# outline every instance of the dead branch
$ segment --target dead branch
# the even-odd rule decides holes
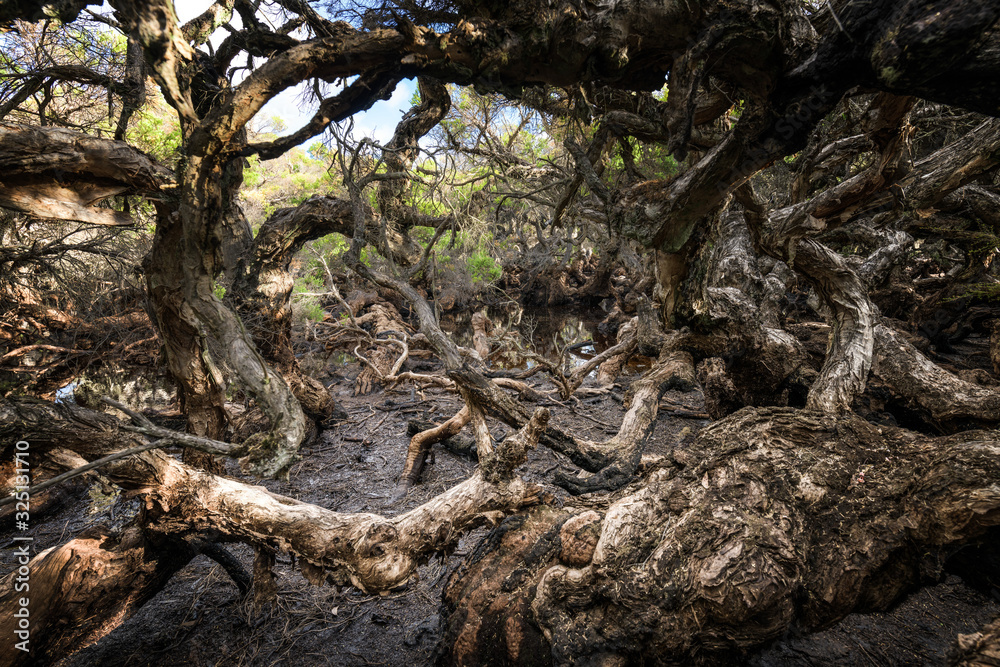
[[[418,481],[429,450],[433,444],[458,434],[461,430],[471,419],[470,409],[466,405],[450,419],[439,425],[416,434],[411,438],[403,471],[396,490],[394,499],[401,499],[411,487]]]

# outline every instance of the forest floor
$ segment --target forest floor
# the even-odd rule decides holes
[[[314,587],[280,554],[275,569],[278,585],[277,606],[258,614],[243,600],[221,566],[203,556],[197,557],[142,609],[97,644],[63,662],[74,667],[106,666],[369,665],[399,666],[433,664],[440,631],[440,600],[446,581],[490,529],[481,528],[465,536],[452,554],[432,559],[403,590],[385,595],[368,595],[352,588]],[[414,397],[409,388],[354,397],[353,380],[359,369],[356,363],[338,367],[324,379],[350,416],[307,446],[286,481],[267,480],[261,483],[272,491],[341,512],[373,512],[389,517],[413,508],[470,476],[476,462],[435,444],[434,463],[425,467],[422,480],[401,502],[392,500],[408,448],[407,421],[413,419],[443,421],[460,409],[459,397],[434,388]],[[937,585],[919,590],[888,613],[852,615],[830,630],[801,638],[786,636],[764,651],[746,658],[749,665],[900,665],[942,664],[957,634],[973,632],[1000,614],[1000,592],[991,581],[973,588],[946,570]],[[136,510],[133,502],[102,492],[100,482],[78,483],[59,509],[34,528],[35,546],[38,552],[99,523],[123,524]],[[641,369],[633,367],[611,394],[549,405],[554,421],[587,438],[602,440],[615,433],[624,412],[619,398]],[[700,391],[666,393],[646,454],[665,455],[689,441],[709,420],[699,417],[704,408]],[[556,470],[575,471],[567,459],[544,447],[532,451],[520,471],[525,479],[540,484],[562,502],[572,505],[587,501],[573,498],[550,483]],[[248,548],[236,545],[230,547],[249,570],[254,557]],[[528,382],[538,390],[549,390],[552,386],[537,375]],[[0,575],[11,569],[10,550],[5,550]],[[9,543],[12,532],[0,526],[0,544]],[[502,438],[508,429],[494,425],[493,436]],[[227,472],[242,478],[232,462]]]

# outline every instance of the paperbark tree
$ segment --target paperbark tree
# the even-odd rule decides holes
[[[961,381],[907,344],[880,314],[870,293],[909,245],[900,219],[935,206],[988,210],[991,193],[958,192],[997,163],[997,122],[990,120],[913,162],[911,113],[916,97],[1000,116],[995,3],[863,0],[809,5],[781,0],[468,3],[400,4],[369,12],[361,26],[328,20],[304,2],[278,1],[288,21],[274,30],[244,0],[222,0],[183,26],[169,1],[112,0],[113,17],[180,121],[182,158],[171,177],[124,144],[46,128],[2,126],[0,164],[11,167],[0,186],[0,205],[40,217],[122,224],[123,213],[96,204],[121,193],[142,193],[157,204],[155,245],[145,266],[149,296],[171,371],[182,387],[192,446],[242,457],[254,473],[277,476],[296,459],[311,417],[329,415],[329,395],[299,370],[290,343],[288,263],[304,241],[337,230],[354,240],[346,259],[358,275],[408,300],[462,400],[479,448],[480,468],[469,480],[402,516],[341,515],[199,471],[158,452],[137,453],[108,469],[115,482],[142,494],[149,509],[140,526],[116,543],[83,536],[37,561],[52,602],[78,598],[86,611],[106,596],[108,618],[69,627],[54,607],[46,612],[48,652],[101,636],[152,594],[191,553],[178,540],[207,531],[218,537],[291,552],[310,578],[384,591],[407,579],[420,558],[451,543],[462,529],[539,500],[511,471],[536,442],[562,453],[594,476],[557,480],[574,493],[614,492],[598,513],[543,507],[506,522],[480,560],[448,586],[448,659],[461,662],[518,660],[535,650],[559,664],[722,660],[737,656],[795,626],[817,629],[855,610],[883,608],[933,572],[934,560],[1000,521],[996,433],[977,430],[938,438],[870,423],[851,413],[872,374],[943,429],[996,424],[996,391]],[[371,245],[399,264],[421,265],[404,229],[429,222],[400,201],[422,136],[448,112],[447,83],[471,85],[543,108],[556,106],[545,86],[566,88],[576,117],[602,115],[601,127],[586,150],[567,143],[575,165],[563,202],[587,188],[616,243],[628,238],[656,257],[660,310],[640,299],[632,346],[658,359],[629,390],[626,416],[613,439],[593,443],[527,409],[467,360],[441,330],[432,308],[407,277],[366,267],[359,253]],[[385,174],[345,174],[350,198],[318,197],[272,216],[253,239],[235,200],[247,156],[275,157],[390,94],[401,79],[420,76],[422,100],[384,151]],[[49,406],[2,404],[18,437],[68,448],[87,460],[137,444],[106,418]],[[692,386],[698,377],[717,421],[684,450],[636,475],[665,389]],[[285,137],[251,144],[246,126],[274,96],[300,83],[349,81],[338,93],[321,98],[314,118]],[[609,187],[599,162],[615,138],[658,142],[687,165],[677,176]],[[829,342],[814,369],[802,344],[783,329],[778,303],[795,272],[814,290],[829,327]],[[215,338],[228,365],[271,423],[238,447],[223,444],[226,395],[208,343]],[[753,189],[754,176],[800,151],[801,171],[784,206],[765,205]],[[864,221],[874,208],[885,215],[868,230],[880,247],[858,259],[835,251],[822,235]],[[861,92],[873,94],[855,133],[823,142],[825,118]],[[76,16],[87,2],[6,3],[0,19]],[[863,145],[866,165],[826,188],[814,183]],[[489,441],[487,415],[521,430],[500,446]],[[203,46],[236,12],[244,24],[213,48]],[[229,303],[215,297],[216,280],[224,273],[234,281]],[[377,212],[366,207],[365,189],[378,181]],[[246,58],[245,78],[229,79],[237,56]],[[103,562],[120,578],[116,585],[97,572]],[[594,290],[605,290],[612,266],[606,265]],[[646,95],[668,84],[665,102]],[[555,228],[567,204],[559,202],[551,219]],[[54,571],[76,557],[84,568]]]

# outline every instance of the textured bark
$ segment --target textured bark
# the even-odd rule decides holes
[[[835,29],[818,36],[801,8],[758,0],[747,0],[704,8],[673,0],[659,3],[619,2],[595,14],[573,4],[561,9],[524,2],[479,9],[444,35],[406,21],[398,27],[359,31],[344,23],[324,23],[324,37],[301,43],[286,37],[268,62],[232,89],[206,122],[211,136],[190,135],[192,154],[200,154],[208,142],[226,146],[271,97],[300,81],[316,77],[331,80],[376,71],[383,79],[378,86],[368,81],[368,100],[354,100],[342,113],[353,112],[385,94],[387,83],[416,74],[512,92],[525,85],[575,86],[580,80],[630,90],[651,90],[660,86],[667,71],[678,93],[666,103],[665,123],[671,148],[681,153],[697,116],[699,83],[711,77],[733,86],[755,103],[741,118],[736,129],[679,179],[640,186],[622,200],[621,228],[647,245],[676,253],[699,220],[723,202],[725,195],[771,161],[803,147],[809,132],[847,89],[859,83],[961,105],[987,113],[997,113],[990,73],[997,68],[992,49],[1000,38],[991,28],[998,17],[996,8],[965,0],[940,11],[935,2],[926,7],[866,0],[838,10]],[[157,56],[150,69],[185,123],[198,124],[190,83],[197,59],[188,42],[192,32],[178,26],[171,6],[162,2],[135,4],[122,0],[114,3],[121,22]],[[215,68],[224,71],[233,55],[223,48]],[[326,123],[310,123],[308,135],[320,132]],[[298,142],[309,138],[295,132]]]
[[[728,373],[723,359],[715,357],[703,360],[697,367],[697,377],[703,392],[706,411],[713,420],[720,419],[742,408],[746,404]]]
[[[359,261],[356,255],[352,267],[358,274],[376,285],[396,291],[410,303],[418,318],[421,331],[449,371],[463,368],[462,356],[458,348],[440,327],[433,309],[424,297],[409,283],[383,273],[372,270]],[[360,249],[356,235],[354,245]]]
[[[272,370],[257,351],[240,318],[214,296],[215,280],[225,267],[223,252],[234,231],[234,197],[240,184],[241,162],[231,153],[243,143],[246,123],[226,124],[226,109],[231,109],[232,96],[218,96],[211,77],[195,77],[201,68],[177,20],[172,4],[163,0],[137,4],[123,0],[112,4],[123,27],[143,45],[149,69],[169,103],[179,112],[186,160],[181,163],[176,177],[179,184],[175,214],[159,216],[157,234],[152,252],[154,259],[147,276],[151,289],[173,290],[172,304],[157,315],[162,325],[167,312],[177,317],[186,336],[198,331],[201,344],[199,352],[205,356],[207,335],[220,342],[222,353],[242,385],[255,399],[271,423],[271,432],[250,436],[246,461],[247,467],[262,475],[275,475],[286,469],[296,458],[298,449],[307,432],[304,413],[284,379]],[[198,398],[222,411],[217,393]],[[186,341],[176,346],[190,348]],[[194,390],[206,389],[199,384]],[[187,368],[176,366],[183,373]]]
[[[955,649],[950,664],[956,667],[995,667],[1000,664],[1000,618],[984,627],[980,632],[958,636]]]
[[[993,321],[991,326],[990,347],[990,356],[993,367],[996,374],[1000,375],[1000,319]]]
[[[49,172],[61,172],[64,176],[77,175],[104,179],[142,191],[153,191],[170,182],[172,174],[139,150],[125,143],[91,136],[77,131],[53,127],[36,127],[13,124],[5,121],[0,126],[0,167],[4,169],[5,182],[17,175],[40,175]]]
[[[991,426],[1000,421],[1000,392],[962,380],[933,363],[900,335],[884,324],[880,324],[875,328],[877,363],[872,373],[938,427],[948,431],[980,425]]]
[[[526,640],[540,645],[539,629],[551,648],[551,661],[557,664],[721,664],[795,627],[805,631],[826,627],[850,612],[885,608],[926,577],[935,577],[940,555],[1000,523],[996,432],[973,432],[945,438],[928,438],[897,429],[877,428],[853,416],[839,417],[811,411],[747,408],[704,429],[689,448],[675,450],[676,467],[661,468],[601,509],[594,547],[589,547],[594,520],[582,516],[568,531],[565,512],[539,507],[524,520],[510,518],[484,545],[473,565],[450,581],[445,601],[453,607],[446,647],[454,664],[474,664],[477,656],[492,656],[489,664],[509,664]],[[533,614],[523,613],[529,600]]]
[[[0,126],[0,170],[5,175],[0,182],[0,205],[45,219],[72,220],[93,224],[114,226],[134,224],[128,213],[95,206],[111,196],[128,193],[152,194],[171,181],[172,174],[140,151],[125,143],[93,137],[76,131],[50,127],[43,128],[18,125],[2,122]]]
[[[806,391],[815,374],[807,363],[807,357],[800,343],[784,329],[780,303],[784,299],[791,272],[783,262],[774,262],[770,271],[762,271],[762,263],[754,249],[746,214],[735,205],[718,216],[692,265],[692,277],[685,287],[685,310],[682,315],[695,329],[708,333],[688,345],[703,359],[718,359],[699,366],[707,407],[716,419],[746,405],[787,405],[792,402],[803,406]]]
[[[140,529],[132,527],[119,536],[113,536],[98,528],[91,529],[66,544],[41,552],[28,565],[30,572],[30,592],[16,591],[16,569],[0,583],[0,630],[8,637],[15,637],[18,620],[14,615],[19,607],[19,598],[26,597],[30,600],[30,654],[9,647],[0,657],[0,666],[54,664],[102,638],[141,607],[163,588],[172,576],[189,562],[195,553],[183,543],[149,539]]]
[[[950,193],[962,186],[978,174],[997,165],[1000,146],[1000,119],[987,119],[974,129],[913,165],[913,173],[907,176],[900,184],[903,189],[906,204],[911,207],[923,209],[933,206]]]
[[[168,368],[180,387],[179,397],[181,410],[186,417],[188,430],[194,434],[221,439],[228,424],[228,417],[225,408],[225,382],[208,349],[204,330],[192,316],[186,305],[182,287],[187,276],[176,254],[183,242],[182,227],[174,221],[161,220],[157,227],[153,251],[146,257],[143,267],[146,277],[150,308],[162,342]],[[198,464],[206,464],[207,460],[197,456]],[[168,217],[174,214],[160,212],[162,216]]]
[[[774,257],[785,261],[808,279],[831,313],[831,337],[824,365],[809,391],[806,407],[837,413],[848,410],[855,396],[864,391],[872,360],[874,340],[873,329],[878,314],[868,295],[868,287],[843,257],[810,237],[825,229],[841,226],[876,192],[899,178],[906,171],[912,130],[908,120],[914,99],[880,93],[871,101],[866,113],[862,130],[877,150],[879,156],[869,168],[805,201],[764,215],[754,209],[748,217],[757,246]],[[747,201],[752,209],[757,205]]]
[[[867,288],[840,255],[808,238],[796,244],[794,263],[795,269],[808,277],[825,303],[833,311],[831,336],[825,362],[809,393],[807,407],[836,413],[848,410],[855,396],[864,391],[871,366],[875,336],[873,330],[878,312],[869,298]]]
[[[415,509],[390,519],[370,514],[342,514],[192,469],[166,456],[154,454],[135,464],[147,481],[161,477],[172,481],[153,490],[152,501],[171,510],[171,516],[159,518],[158,529],[185,529],[188,525],[211,530],[227,538],[278,547],[298,557],[305,576],[317,584],[329,577],[339,585],[352,584],[368,592],[388,590],[406,582],[423,559],[455,542],[465,531],[492,515],[498,516],[535,501],[536,488],[516,479],[490,483],[478,471],[468,480]],[[125,481],[120,474],[115,479]]]
[[[114,139],[121,141],[125,140],[129,122],[134,113],[140,109],[146,102],[147,93],[144,55],[137,37],[133,35],[128,38],[126,49],[125,76],[119,90],[122,100],[122,108],[118,118]]]
[[[3,4],[0,8],[0,21],[5,23],[17,19],[35,21],[44,19],[55,18],[67,23],[75,19],[86,6],[102,4],[85,0],[56,0],[52,2],[41,3],[34,0],[15,0]]]
[[[342,409],[321,383],[301,372],[292,347],[292,307],[291,300],[294,283],[290,268],[294,256],[307,242],[335,232],[349,235],[353,230],[350,204],[341,200],[328,197],[314,196],[297,207],[280,209],[263,224],[248,249],[244,251],[237,266],[228,295],[261,354],[284,377],[306,414],[317,420],[325,420],[335,413],[343,413]]]
[[[240,381],[241,387],[253,396],[271,423],[270,432],[252,435],[247,442],[246,467],[262,475],[277,475],[295,461],[298,449],[306,434],[306,421],[301,407],[285,380],[271,368],[256,349],[253,339],[238,316],[214,296],[215,278],[223,271],[222,240],[228,238],[232,220],[232,198],[239,183],[225,178],[229,173],[227,163],[216,155],[191,156],[183,165],[179,204],[175,212],[164,212],[158,217],[157,232],[146,269],[147,281],[158,323],[168,349],[168,360],[178,382],[192,396],[185,396],[185,401],[196,401],[219,414],[224,413],[224,398],[218,388],[222,384],[219,377],[212,377],[211,386],[201,379],[201,372],[208,378],[213,375],[207,344],[209,335],[220,342],[221,353]],[[170,353],[179,358],[170,361]],[[168,340],[176,334],[179,340]]]
[[[630,482],[640,462],[645,445],[655,426],[660,399],[668,389],[689,390],[695,386],[695,372],[693,359],[690,354],[666,345],[652,368],[630,386],[626,396],[625,403],[628,409],[617,434],[603,443],[584,443],[584,450],[591,459],[604,461],[596,475],[582,479],[557,472],[555,482],[574,494],[617,489]]]
[[[468,407],[464,407],[451,418],[438,425],[434,425],[413,435],[409,444],[404,468],[395,494],[398,499],[404,496],[409,489],[419,481],[426,458],[433,444],[457,435],[461,430],[471,419],[471,414]]]
[[[382,383],[390,375],[395,364],[400,358],[400,347],[393,344],[387,345],[374,342],[367,348],[364,354],[368,362],[355,379],[355,395],[369,394],[377,385]],[[365,315],[357,319],[358,323],[370,324],[376,341],[383,339],[400,340],[405,339],[409,328],[403,323],[397,310],[388,303],[373,304]]]
[[[598,367],[596,382],[599,387],[611,387],[622,371],[630,356],[631,349],[611,356],[603,360]],[[620,327],[616,337],[616,343],[622,343],[634,337],[638,321],[634,318],[629,320]]]
[[[217,338],[230,365],[273,422],[270,434],[255,439],[258,470],[274,474],[290,464],[305,431],[294,381],[289,388],[269,365],[294,364],[287,338],[287,279],[269,269],[244,292],[277,299],[256,309],[277,327],[255,329],[212,297],[214,281],[228,266],[234,185],[243,155],[278,153],[292,142],[245,146],[243,128],[271,97],[303,80],[360,77],[294,136],[296,143],[322,130],[332,118],[371,103],[404,77],[420,74],[514,95],[539,82],[582,91],[584,101],[603,84],[629,91],[671,87],[658,127],[629,121],[632,130],[658,136],[680,158],[692,143],[700,86],[720,82],[746,103],[735,128],[674,179],[643,182],[605,200],[611,229],[662,253],[660,287],[668,322],[674,314],[689,243],[734,190],[777,158],[796,152],[845,91],[858,85],[926,97],[996,114],[1000,6],[969,0],[921,3],[878,0],[832,3],[807,18],[799,4],[764,0],[579,3],[452,3],[459,21],[444,35],[409,21],[403,4],[392,26],[367,30],[323,21],[308,42],[272,32],[266,45],[246,46],[265,61],[238,84],[212,90],[212,105],[193,83],[209,60],[218,71],[229,71],[232,42],[205,56],[192,48],[230,7],[222,4],[190,26],[178,26],[171,2],[112,0],[118,19],[145,46],[151,72],[181,118],[184,146],[176,215],[163,214],[147,278],[170,363],[185,387],[193,431],[216,433],[224,422],[221,391],[204,341]],[[507,560],[482,559],[485,591],[469,590],[454,656],[522,662],[548,642],[556,662],[719,661],[788,630],[796,617],[805,628],[820,627],[851,609],[885,605],[932,566],[934,553],[997,522],[997,446],[993,434],[934,440],[812,412],[744,411],[706,430],[689,452],[677,451],[677,468],[659,470],[598,515],[579,513],[552,533],[563,512],[534,512],[526,543],[560,542],[518,552],[519,528],[510,523]],[[662,354],[654,369],[634,384],[623,429],[608,443],[586,442],[550,426],[540,438],[598,475],[588,480],[562,480],[576,491],[617,488],[631,480],[665,385],[693,378],[692,349],[709,356],[701,374],[717,415],[729,411],[756,386],[779,396],[802,363],[802,347],[782,330],[772,301],[757,298],[772,287],[734,235],[701,297],[709,323],[731,331],[746,326],[733,348],[685,334],[686,346],[638,320],[635,347]],[[453,520],[413,513],[392,519],[336,515],[185,468],[151,453],[113,472],[122,484],[170,483],[149,493],[164,530],[197,523],[229,537],[287,549],[301,557],[306,575],[380,589],[404,578],[425,545],[448,543]],[[865,131],[880,152],[875,166],[768,220],[753,239],[810,279],[832,314],[832,343],[807,405],[829,413],[844,412],[865,385],[878,331],[864,271],[807,236],[850,220],[904,170],[906,122]],[[357,266],[359,273],[406,294],[464,398],[485,459],[480,484],[503,477],[507,459],[494,457],[483,412],[537,432],[545,424],[463,361],[412,286]],[[996,420],[994,394],[954,380],[902,345],[882,350],[879,375],[939,423]],[[994,162],[996,125],[984,124],[957,152],[915,171],[900,189],[903,207],[929,206]],[[92,175],[63,183],[45,171],[51,204],[40,204],[51,215],[117,217],[92,207],[93,201],[135,185]],[[502,492],[472,483],[426,511],[458,512],[457,525],[480,520],[484,508],[514,508],[532,494],[512,483]],[[382,216],[404,217],[396,181],[381,181]],[[404,173],[416,145],[412,136],[389,151],[390,170]],[[911,101],[881,96],[874,110],[898,117]],[[368,229],[355,239],[390,246],[391,230]],[[6,181],[9,200],[25,210],[25,191]],[[446,110],[441,84],[437,85],[435,116]],[[727,285],[726,268],[740,265],[738,279]],[[19,3],[14,11],[35,17],[36,8]],[[829,29],[819,37],[810,24],[825,20]]]
[[[376,284],[398,292],[409,301],[419,320],[421,330],[444,363],[448,376],[455,384],[467,404],[473,404],[493,417],[515,428],[522,428],[529,423],[532,415],[523,406],[502,390],[497,383],[487,378],[479,371],[463,361],[459,349],[441,330],[431,306],[411,285],[388,275],[374,271],[357,261],[353,267],[359,274]],[[589,471],[597,471],[606,466],[612,461],[599,445],[577,438],[553,425],[549,425],[539,436],[540,443],[567,456],[576,464]],[[663,333],[657,328],[661,339]]]
[[[443,636],[438,649],[441,663],[447,665],[507,665],[546,666],[552,664],[551,646],[533,620],[531,604],[537,584],[538,570],[556,557],[561,547],[560,530],[570,516],[569,512],[545,505],[505,519],[449,579],[444,592],[444,608],[447,613],[443,625]]]
[[[144,495],[145,533],[129,533],[122,546],[81,538],[34,564],[32,572],[33,633],[49,623],[57,624],[79,612],[86,625],[78,638],[73,625],[43,636],[32,635],[36,655],[57,651],[85,637],[94,640],[113,629],[160,588],[183,563],[161,547],[157,557],[150,555],[145,541],[209,532],[216,539],[245,542],[266,549],[278,549],[295,555],[306,578],[317,584],[329,579],[337,584],[351,584],[370,592],[389,590],[406,582],[419,564],[433,553],[453,545],[466,530],[537,501],[538,488],[514,477],[514,469],[524,461],[527,450],[534,447],[549,418],[547,409],[539,408],[524,427],[496,445],[489,444],[489,432],[479,443],[481,466],[469,479],[415,509],[390,519],[371,514],[342,514],[189,467],[170,456],[154,450],[115,461],[104,468],[104,475],[124,489]],[[88,459],[136,443],[112,418],[77,407],[58,406],[38,400],[0,404],[0,413],[5,417],[3,430],[31,439],[34,455],[43,456],[54,447],[67,447]],[[10,627],[14,605],[4,605],[9,614],[0,616],[0,627]],[[51,597],[35,593],[35,583]]]

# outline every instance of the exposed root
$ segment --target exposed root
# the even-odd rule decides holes
[[[664,393],[671,388],[686,390],[695,387],[695,372],[693,359],[689,353],[666,346],[653,368],[633,383],[626,397],[628,408],[617,435],[602,443],[588,443],[588,450],[603,457],[606,463],[595,475],[582,479],[561,472],[556,474],[555,483],[574,494],[617,489],[631,481],[640,462],[644,447],[655,425],[659,402]]]
[[[355,395],[363,395],[371,392],[376,384],[386,382],[389,377],[396,375],[408,356],[409,348],[405,341],[409,330],[394,307],[388,304],[378,303],[371,306],[366,314],[356,319],[359,324],[372,326],[374,338],[366,356],[360,352],[360,344],[354,348],[354,353],[366,366],[358,376],[355,383]],[[402,353],[398,356],[391,351],[393,347],[402,348]]]
[[[0,631],[12,642],[20,621],[15,616],[19,598],[29,597],[31,654],[9,647],[0,654],[0,665],[54,664],[103,637],[155,595],[196,554],[180,540],[151,541],[150,536],[134,525],[118,537],[97,528],[89,530],[62,546],[41,552],[26,565],[30,575],[30,596],[16,589],[17,568],[0,583]]]
[[[478,311],[473,314],[471,323],[473,330],[473,345],[482,362],[485,363],[489,360],[490,352],[490,346],[488,341],[487,330],[492,324],[486,315],[485,311]]]
[[[608,387],[612,386],[617,378],[621,373],[630,356],[628,352],[614,355],[602,360],[598,369],[597,378],[597,385],[600,387]],[[637,327],[637,319],[633,318],[626,322],[619,328],[616,341],[621,343],[635,336],[635,332]]]
[[[878,324],[875,329],[877,363],[873,369],[874,374],[901,396],[924,412],[931,420],[947,430],[957,426],[993,425],[1000,421],[1000,392],[965,381],[946,371],[932,362],[892,329],[884,324]]]
[[[445,601],[454,611],[446,624],[445,647],[454,665],[491,655],[497,662],[548,652],[554,664],[721,664],[737,664],[746,653],[795,627],[804,632],[828,626],[852,611],[885,609],[929,575],[935,578],[941,560],[957,545],[978,538],[1000,523],[997,433],[983,431],[936,438],[870,424],[859,418],[786,408],[746,409],[703,429],[691,445],[675,452],[670,466],[652,470],[643,483],[592,513],[542,506],[499,527],[470,566],[450,581]],[[970,653],[989,645],[991,627],[963,644]]]
[[[432,445],[457,434],[471,420],[471,414],[467,405],[450,419],[439,425],[416,434],[411,439],[403,472],[392,500],[397,501],[404,497],[410,488],[418,482],[428,453]]]

